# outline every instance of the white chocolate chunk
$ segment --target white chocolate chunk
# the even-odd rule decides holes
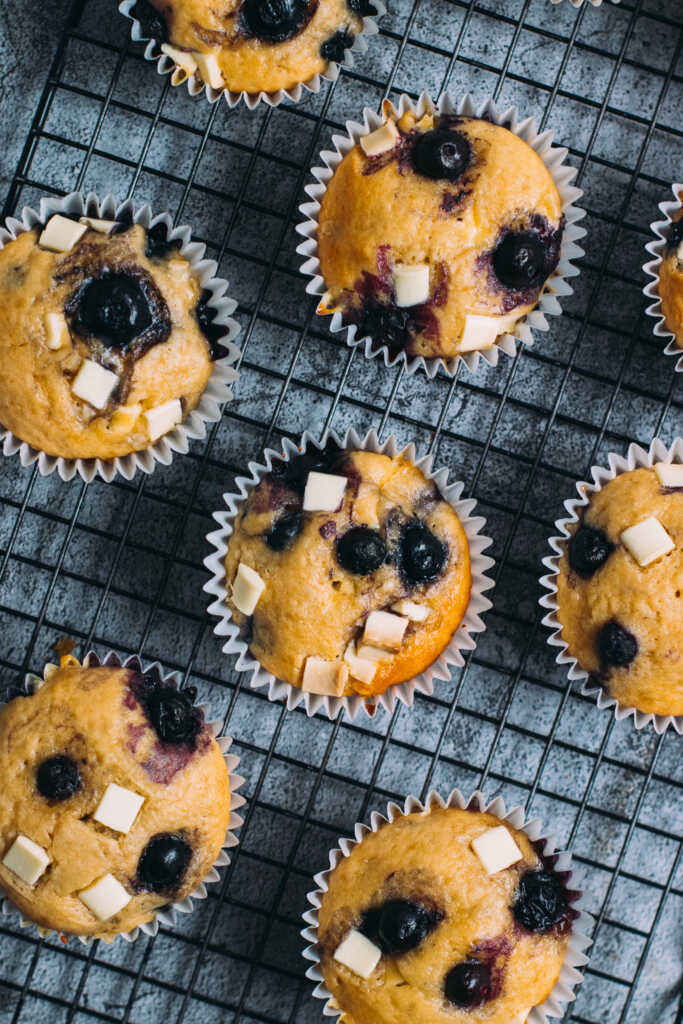
[[[367,157],[372,157],[380,155],[393,149],[399,137],[399,133],[394,122],[390,119],[377,129],[369,134],[361,137],[359,141],[360,145]]]
[[[191,54],[196,63],[197,70],[205,84],[215,89],[223,89],[224,85],[222,73],[218,61],[217,55],[213,53],[208,54],[195,51]]]
[[[309,656],[305,664],[302,685],[302,690],[320,695],[337,697],[343,694],[348,678],[349,670],[345,663],[327,660],[316,656]]]
[[[109,234],[116,225],[118,223],[114,220],[99,219],[86,216],[79,218],[79,223],[86,225],[86,227],[104,234]]]
[[[383,611],[372,611],[366,620],[363,640],[367,643],[392,650],[398,650],[402,643],[404,634],[409,622],[408,618]]]
[[[108,920],[126,907],[132,898],[120,882],[110,874],[106,874],[96,882],[78,894],[79,898],[95,917],[102,921]]]
[[[368,978],[375,969],[382,956],[381,949],[358,931],[352,928],[333,954],[335,960],[348,968],[362,978]]]
[[[303,506],[304,511],[336,511],[342,503],[348,481],[346,477],[318,472],[309,472],[307,479],[304,495]]]
[[[361,644],[357,650],[357,656],[361,659],[365,660],[378,661],[386,660],[392,656],[391,653],[378,647],[371,645]]]
[[[505,826],[501,825],[489,829],[472,841],[471,846],[489,875],[494,874],[511,866],[523,857],[522,853],[510,832]]]
[[[422,622],[426,620],[430,613],[430,608],[407,599],[401,599],[392,606],[392,610],[398,614],[406,617],[410,620],[416,622]]]
[[[95,408],[101,410],[105,408],[111,395],[120,380],[116,374],[91,360],[84,360],[72,384],[72,391],[79,398],[87,402]]]
[[[641,567],[646,567],[675,548],[675,543],[669,534],[656,517],[652,516],[633,526],[623,531],[620,536],[621,542]]]
[[[683,463],[656,463],[654,469],[660,482],[663,487],[683,487]]]
[[[34,886],[42,875],[51,861],[44,849],[39,845],[24,835],[19,834],[5,855],[2,864],[30,886]]]
[[[266,586],[265,582],[255,570],[244,563],[240,561],[232,587],[231,601],[239,611],[248,616],[252,615]]]
[[[70,341],[70,336],[67,323],[63,314],[59,312],[48,312],[45,319],[47,336],[47,347],[51,350],[57,350],[61,348]]]
[[[85,225],[55,213],[50,219],[40,235],[38,243],[41,248],[56,252],[68,252],[80,239],[87,229]]]
[[[167,43],[161,44],[161,51],[172,59],[177,66],[184,71],[186,77],[191,77],[197,68],[197,62],[194,56],[189,52],[182,50]]]
[[[95,820],[115,831],[126,834],[130,831],[145,800],[142,796],[114,783],[109,783],[101,800],[93,816]]]
[[[407,265],[403,264],[395,264],[393,268],[393,282],[397,307],[409,307],[421,304],[428,300],[430,292],[430,269],[428,264]]]
[[[148,432],[151,440],[155,441],[170,431],[182,421],[182,404],[178,397],[151,409],[146,410],[144,414],[146,419]]]
[[[498,336],[508,332],[513,326],[515,322],[515,317],[504,317],[468,314],[466,318],[465,327],[459,347],[459,351],[463,352],[487,349],[493,346]]]
[[[362,658],[356,653],[354,644],[352,641],[348,646],[344,655],[344,660],[352,677],[366,684],[370,684],[375,676],[377,668],[377,659],[372,659]]]

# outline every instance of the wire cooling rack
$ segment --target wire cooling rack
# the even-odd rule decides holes
[[[682,433],[681,383],[644,315],[642,266],[649,225],[683,167],[682,0],[646,0],[578,9],[541,0],[397,0],[355,70],[297,105],[230,111],[171,89],[131,44],[112,0],[74,2],[4,206],[6,215],[44,195],[79,188],[133,195],[192,224],[239,299],[244,358],[235,399],[205,442],[148,478],[68,485],[4,459],[0,471],[0,654],[3,681],[50,658],[56,639],[71,636],[80,655],[92,646],[159,659],[195,684],[237,742],[249,800],[240,845],[221,883],[195,913],[150,939],[86,947],[38,937],[0,917],[0,1022],[305,1022],[322,1020],[300,957],[299,920],[313,873],[326,865],[328,849],[359,820],[405,794],[481,786],[542,816],[576,852],[576,873],[596,922],[591,965],[567,1018],[582,1024],[667,1024],[679,1019],[682,902],[680,738],[636,731],[567,688],[564,670],[554,665],[538,609],[540,561],[565,497],[609,451]],[[203,556],[212,513],[247,461],[284,435],[352,426],[390,432],[432,451],[481,503],[496,554],[494,605],[475,653],[432,698],[417,697],[414,708],[351,723],[285,711],[245,685],[223,656],[205,613]],[[588,256],[563,316],[529,349],[493,368],[429,382],[367,360],[325,329],[298,273],[294,227],[310,164],[345,120],[401,91],[437,94],[445,86],[518,104],[569,146],[585,195]]]

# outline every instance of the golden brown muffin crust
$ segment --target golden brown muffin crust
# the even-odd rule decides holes
[[[569,652],[584,670],[594,675],[621,704],[648,713],[667,715],[683,715],[683,634],[681,630],[681,612],[683,605],[683,493],[662,488],[654,469],[639,468],[619,475],[591,497],[581,522],[603,531],[615,549],[590,579],[584,579],[570,566],[566,544],[560,561],[557,582],[558,617]],[[675,549],[648,566],[642,568],[620,542],[621,532],[651,516],[656,517],[675,542]],[[606,668],[601,665],[596,643],[600,628],[614,619],[636,637],[638,654],[629,666]]]
[[[161,743],[135,694],[135,673],[123,668],[63,666],[33,696],[16,698],[0,711],[0,861],[20,833],[44,848],[52,862],[33,889],[0,863],[0,885],[23,914],[38,925],[65,933],[110,938],[150,920],[163,904],[184,899],[206,877],[224,842],[230,814],[229,781],[225,761],[209,727],[204,724],[197,738],[195,750]],[[186,874],[175,891],[160,893],[140,891],[137,883],[138,861],[150,838],[160,834],[181,835],[193,849]],[[95,821],[92,817],[110,781],[145,797],[145,802],[128,834],[121,834]],[[36,772],[42,761],[56,755],[66,755],[78,764],[82,788],[61,803],[45,799],[37,789]],[[78,897],[78,893],[109,872],[134,896],[127,906],[109,921],[98,921]]]
[[[673,333],[678,346],[683,348],[683,242],[677,246],[667,245],[664,252],[659,272],[659,283],[658,287],[667,329]],[[677,224],[683,220],[683,206],[672,217],[673,224]],[[683,192],[679,199],[683,204]]]

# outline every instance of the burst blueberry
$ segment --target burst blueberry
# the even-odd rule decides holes
[[[507,288],[513,290],[522,290],[539,287],[546,278],[546,249],[540,237],[532,232],[520,232],[510,231],[501,239],[492,256],[493,267],[497,278]]]
[[[224,357],[228,352],[228,348],[220,342],[226,339],[227,329],[224,324],[218,324],[214,322],[217,312],[211,304],[213,296],[209,290],[204,289],[195,308],[195,316],[201,331],[209,344],[210,354],[213,361]]]
[[[180,249],[182,243],[180,238],[169,239],[167,224],[162,220],[146,230],[146,246],[145,253],[148,258],[162,259],[172,251]]]
[[[350,529],[339,538],[336,543],[336,554],[339,564],[349,572],[358,575],[367,575],[377,570],[384,562],[387,556],[387,546],[378,532],[366,526],[358,526]]]
[[[432,919],[429,913],[421,904],[406,900],[393,900],[384,904],[379,910],[377,925],[377,935],[380,945],[384,952],[389,954],[404,953],[414,949],[424,941],[432,926]]]
[[[412,521],[404,528],[400,543],[400,567],[403,574],[410,583],[417,584],[432,582],[440,576],[445,566],[448,550],[447,545],[436,537],[425,524],[419,521]]]
[[[302,519],[301,515],[295,513],[279,517],[275,522],[269,533],[265,535],[266,542],[271,549],[277,551],[281,551],[289,547],[300,532],[302,527]]]
[[[167,41],[168,32],[166,22],[164,18],[152,5],[148,0],[137,0],[131,11],[132,16],[138,20],[140,24],[143,38],[154,39],[159,43]]]
[[[639,647],[636,637],[616,620],[612,618],[599,631],[596,642],[597,651],[602,664],[607,667],[625,667],[632,663],[637,655]]]
[[[492,980],[490,967],[486,962],[470,957],[463,961],[455,965],[447,975],[445,981],[445,994],[448,1001],[462,1008],[468,1009],[481,1006],[491,998]]]
[[[77,304],[77,326],[86,333],[112,348],[124,349],[152,324],[152,316],[147,299],[138,281],[128,274],[106,272],[87,282],[78,295]]]
[[[354,35],[347,29],[340,29],[322,43],[320,50],[321,57],[328,62],[333,61],[339,63],[343,61],[346,49],[352,46],[354,39]]]
[[[411,340],[414,330],[410,309],[384,304],[374,299],[369,299],[364,306],[358,323],[359,337],[369,335],[376,347],[386,346],[392,355],[404,350]]]
[[[518,923],[531,932],[545,932],[565,919],[568,908],[567,896],[561,880],[555,873],[539,870],[532,870],[523,875],[520,881],[513,908],[513,914]]]
[[[242,18],[248,34],[268,43],[277,43],[291,38],[299,32],[311,18],[318,5],[312,0],[245,0],[241,8]]]
[[[138,882],[141,888],[158,893],[171,890],[180,884],[186,872],[192,856],[192,848],[181,836],[170,834],[159,834],[149,841],[141,854],[138,866]]]
[[[414,169],[419,173],[431,179],[443,179],[453,183],[459,180],[471,163],[472,155],[468,140],[460,133],[438,128],[418,135],[413,146],[412,159]]]
[[[38,767],[36,774],[36,785],[39,793],[46,799],[61,802],[73,796],[83,786],[78,766],[75,761],[66,755],[58,754],[44,760]]]
[[[614,549],[614,546],[603,531],[599,529],[582,523],[569,540],[568,549],[569,564],[583,578],[589,579],[607,560]]]
[[[667,242],[667,249],[676,251],[683,241],[683,218],[678,220],[673,222],[669,231]]]

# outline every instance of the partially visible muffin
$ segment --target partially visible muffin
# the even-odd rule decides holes
[[[209,87],[253,94],[288,89],[326,71],[331,61],[342,62],[346,51],[363,28],[363,16],[377,13],[370,0],[231,0],[212,7],[201,0],[137,0],[131,14],[141,22],[143,35],[157,40],[163,52],[176,63],[175,85],[194,74]]]
[[[568,889],[569,874],[554,871],[555,858],[544,858],[541,844],[533,844],[524,832],[477,808],[436,807],[427,812],[403,815],[369,833],[330,872],[320,905],[317,949],[324,982],[345,1017],[356,1024],[395,1024],[398,1020],[432,1024],[523,1024],[533,1007],[543,1002],[553,989],[565,960],[572,923],[578,914],[573,905],[579,894]]]
[[[557,580],[557,615],[568,650],[586,672],[623,706],[665,716],[683,714],[683,632],[680,625],[683,600],[683,465],[658,464],[653,468],[640,468],[620,474],[592,495],[562,552]]]
[[[230,813],[230,788],[225,760],[201,710],[193,705],[193,693],[166,684],[156,670],[144,675],[125,668],[81,666],[68,656],[34,695],[14,698],[0,713],[0,885],[26,918],[45,928],[67,934],[111,938],[151,920],[163,905],[186,898],[207,877],[225,839]]]
[[[273,468],[250,493],[237,514],[226,557],[228,604],[256,659],[277,678],[310,692],[330,696],[377,694],[420,673],[443,652],[466,612],[472,586],[468,539],[456,512],[421,471],[407,459],[364,451],[344,451],[331,441],[323,452],[313,449],[288,461],[275,461]]]
[[[317,312],[342,312],[345,322],[357,325],[359,337],[370,336],[376,350],[385,345],[392,356],[404,352],[411,356],[452,358],[458,354],[492,347],[499,336],[513,331],[516,323],[534,308],[545,285],[558,266],[564,226],[561,197],[548,169],[535,151],[512,131],[486,120],[432,112],[419,117],[410,110],[397,119],[391,105],[384,104],[384,125],[362,139],[340,160],[322,198],[317,233],[320,270],[327,290]]]
[[[216,314],[187,258],[180,253],[180,240],[169,240],[167,225],[160,221],[147,230],[124,214],[115,222],[55,213],[45,225],[23,233],[0,249],[0,306],[3,311],[3,329],[0,333],[0,424],[39,451],[69,459],[108,459],[144,449],[181,423],[197,405],[211,375],[214,361],[228,354],[222,343],[228,328],[213,322]]]
[[[659,271],[659,282],[658,286],[661,303],[667,329],[672,332],[678,346],[683,348],[683,205],[674,214],[668,231]],[[680,199],[683,204],[683,192]]]

